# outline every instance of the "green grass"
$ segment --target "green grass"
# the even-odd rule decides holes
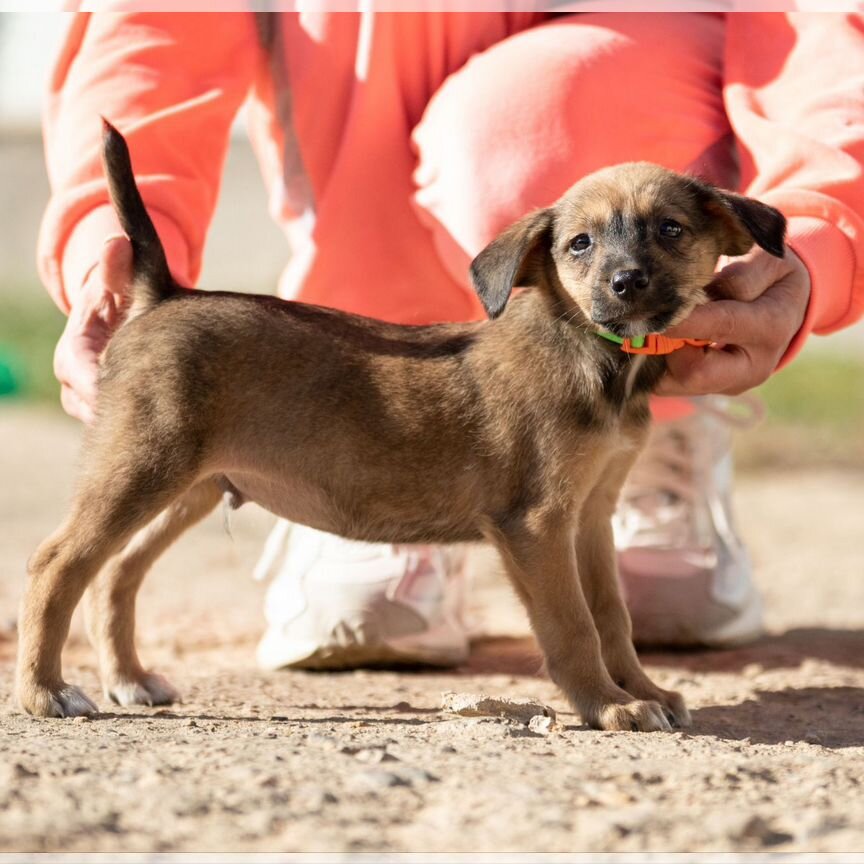
[[[0,297],[0,359],[8,363],[18,386],[15,398],[34,400],[44,402],[51,401],[59,406],[59,386],[53,374],[53,356],[54,348],[64,326],[65,318],[41,288],[35,287],[31,291],[13,290]]]
[[[861,433],[864,429],[864,357],[812,353],[804,355],[766,383],[760,390],[773,422],[819,427],[829,426],[840,432]]]
[[[806,467],[842,467],[864,471],[864,357],[812,351],[806,352],[788,367],[774,376],[756,392],[765,402],[766,420],[754,429],[737,435],[736,452],[739,466],[745,469],[764,469]]]

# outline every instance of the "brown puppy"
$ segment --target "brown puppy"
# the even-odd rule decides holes
[[[61,678],[61,652],[73,610],[90,581],[91,630],[106,695],[123,704],[158,704],[177,697],[167,681],[142,669],[133,644],[135,594],[150,564],[183,531],[227,497],[232,507],[251,500],[290,520],[364,541],[446,543],[485,539],[497,546],[542,647],[548,671],[588,724],[603,729],[661,730],[690,722],[680,695],[659,689],[645,676],[632,646],[629,617],[619,594],[610,519],[622,483],[647,431],[649,390],[665,369],[662,357],[633,358],[597,334],[601,327],[625,337],[661,330],[703,301],[720,253],[743,254],[755,241],[775,255],[783,255],[784,220],[778,211],[648,164],[620,165],[583,179],[553,206],[526,216],[491,243],[471,265],[474,282],[492,322],[407,328],[270,297],[186,291],[172,281],[160,243],[137,191],[124,139],[106,125],[104,156],[111,196],[134,248],[134,298],[128,320],[113,338],[102,361],[97,422],[87,432],[83,468],[67,520],[32,557],[21,613],[17,697],[22,709],[39,716],[73,716],[97,710],[86,696]],[[534,286],[508,302],[513,286]]]

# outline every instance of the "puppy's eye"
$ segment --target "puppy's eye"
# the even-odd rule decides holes
[[[583,233],[578,235],[570,241],[569,247],[569,251],[574,254],[579,254],[585,251],[592,245],[592,241],[589,235]]]
[[[662,237],[672,239],[679,237],[683,231],[683,227],[677,222],[670,219],[666,219],[659,225],[659,232]]]

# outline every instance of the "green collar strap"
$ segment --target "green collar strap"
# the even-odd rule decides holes
[[[625,341],[623,338],[607,331],[599,330],[596,334],[609,341],[620,345],[624,345]],[[634,337],[628,340],[630,345],[634,348],[642,348],[645,343],[645,336],[640,336],[638,337]]]

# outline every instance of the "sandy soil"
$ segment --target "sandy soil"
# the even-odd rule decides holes
[[[15,714],[9,695],[14,651],[14,617],[26,557],[59,519],[68,495],[78,443],[76,426],[54,414],[3,405],[0,409],[0,689],[0,851],[693,851],[860,851],[864,845],[864,559],[862,475],[798,472],[741,478],[737,503],[767,600],[771,636],[754,646],[722,652],[649,654],[644,661],[660,684],[683,690],[694,713],[694,727],[685,733],[640,735],[586,731],[538,669],[539,660],[522,615],[502,581],[486,580],[471,595],[480,638],[468,665],[452,672],[263,673],[254,668],[253,647],[261,626],[262,587],[248,577],[271,517],[245,508],[234,516],[231,540],[217,517],[188,534],[164,559],[143,590],[138,626],[144,659],[182,687],[185,701],[169,710],[112,708],[87,721],[36,721]],[[544,738],[494,718],[458,718],[438,710],[445,689],[541,699],[559,710],[560,727]],[[77,621],[66,654],[66,677],[98,696],[93,658]]]

